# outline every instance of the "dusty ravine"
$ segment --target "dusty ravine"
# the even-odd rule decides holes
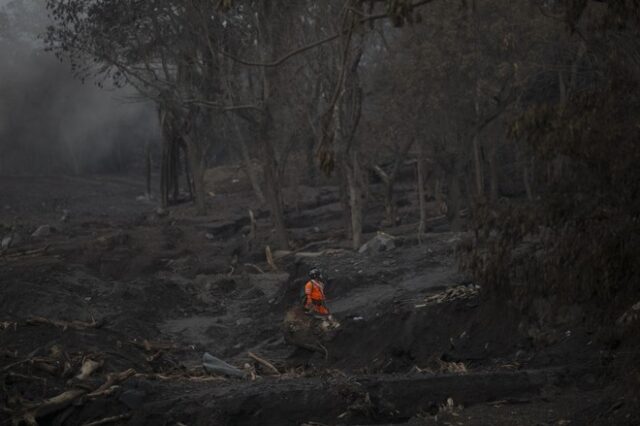
[[[576,312],[561,320],[543,326],[516,309],[482,297],[474,283],[456,268],[455,247],[463,235],[435,229],[420,244],[402,227],[384,230],[396,237],[395,249],[357,254],[331,238],[332,217],[312,222],[325,230],[310,232],[297,253],[275,253],[276,272],[266,262],[260,235],[248,246],[246,216],[250,195],[239,193],[224,195],[217,214],[197,220],[182,214],[188,206],[172,208],[167,214],[136,198],[143,184],[102,178],[78,179],[75,186],[60,186],[34,178],[15,178],[3,191],[2,220],[22,217],[14,232],[25,234],[23,244],[3,251],[0,260],[1,299],[0,304],[0,364],[2,380],[1,422],[23,424],[99,424],[93,422],[159,425],[451,424],[580,424],[584,421],[609,425],[613,415],[622,425],[637,422],[637,411],[621,387],[611,388],[610,374],[620,367],[618,360],[629,347],[622,339],[615,347]],[[327,347],[328,357],[286,344],[281,325],[286,311],[299,302],[300,288],[310,265],[322,267],[329,277],[329,302],[342,327]],[[200,361],[206,351],[247,372],[245,379],[206,374]],[[325,207],[317,204],[301,209],[298,217],[312,216]],[[52,224],[47,236],[28,237],[41,224]],[[109,185],[111,194],[95,200],[94,192]],[[258,232],[268,232],[264,217],[258,216]],[[69,211],[69,220],[59,222],[61,210]],[[277,373],[248,354],[271,363]]]

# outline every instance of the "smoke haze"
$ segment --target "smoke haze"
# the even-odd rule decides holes
[[[139,161],[145,142],[157,142],[159,135],[157,117],[153,105],[128,101],[133,91],[125,89],[108,91],[97,88],[89,81],[84,84],[73,78],[69,65],[58,60],[44,49],[38,37],[46,29],[47,19],[43,3],[37,0],[0,0],[0,175],[70,173],[74,174],[122,172],[130,169],[134,161]]]

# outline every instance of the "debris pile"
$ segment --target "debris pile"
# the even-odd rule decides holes
[[[436,304],[449,303],[457,300],[472,299],[479,296],[480,286],[473,284],[462,285],[449,288],[445,291],[433,294],[424,299],[424,302],[414,306],[417,308],[422,308]]]

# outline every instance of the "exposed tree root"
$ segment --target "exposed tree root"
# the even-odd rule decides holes
[[[29,425],[38,425],[38,419],[65,409],[81,398],[95,398],[109,395],[115,391],[121,383],[125,381],[136,373],[134,369],[130,369],[119,373],[113,373],[108,375],[105,383],[92,392],[86,389],[80,388],[71,389],[45,400],[40,403],[25,403],[21,415],[14,417],[14,424],[19,424],[23,422]]]

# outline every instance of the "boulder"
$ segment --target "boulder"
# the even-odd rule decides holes
[[[392,250],[396,248],[395,237],[394,237],[382,232],[378,232],[376,236],[360,247],[359,253],[364,254],[373,254],[381,252],[388,251]]]

